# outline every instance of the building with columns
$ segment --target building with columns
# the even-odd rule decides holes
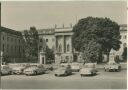
[[[73,54],[72,39],[72,34],[73,36],[72,28],[61,28],[59,29],[55,29],[55,44],[56,48],[55,53],[55,61],[56,63],[67,62],[73,62]]]
[[[39,29],[38,32],[40,41],[39,44],[39,48],[40,52],[39,53],[39,57],[40,61],[39,62],[44,64],[48,61],[45,60],[45,53],[43,49],[47,47],[45,46],[47,46],[54,51],[55,57],[55,63],[66,62],[72,62],[73,60],[73,53],[72,42],[71,44],[72,40],[72,34],[73,36],[72,28],[56,28],[52,29]]]
[[[72,44],[72,37],[73,33],[72,29],[74,28],[71,27],[62,27],[64,28],[59,28],[49,29],[45,30],[47,29],[41,29],[38,31],[40,39],[40,41],[44,40],[46,43],[46,44],[49,48],[54,50],[55,56],[55,63],[60,64],[58,63],[64,62],[68,62],[66,63],[73,62],[82,62],[82,60],[81,56],[78,55],[80,55],[79,52],[76,52],[73,47]],[[121,57],[122,54],[124,50],[124,47],[127,47],[127,26],[125,23],[124,25],[120,25],[120,33],[121,37],[120,41],[123,43],[120,45],[120,49],[117,51],[115,51],[111,50],[110,54],[112,53],[115,55],[113,56],[118,55]],[[45,61],[43,60],[45,63],[46,61],[45,59]],[[43,45],[41,47],[44,45],[42,44],[39,45]]]

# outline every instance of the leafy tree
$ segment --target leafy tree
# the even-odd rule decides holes
[[[47,46],[45,52],[46,60],[47,63],[52,63],[52,60],[55,60],[54,53],[54,51],[53,50],[48,48]]]
[[[35,27],[30,27],[30,30],[26,30],[24,31],[25,43],[25,53],[26,59],[27,57],[29,61],[32,61],[33,58],[33,60],[38,58],[38,46],[39,38],[38,33]]]
[[[99,55],[101,47],[100,44],[99,44],[94,41],[90,41],[89,43],[84,44],[82,51],[83,49],[82,53],[83,51],[83,55],[84,63],[89,62],[97,62],[99,58]]]
[[[106,54],[108,58],[108,62],[109,60],[109,53],[112,48],[115,50],[118,50],[120,47],[121,41],[120,43],[120,38],[119,25],[115,22],[109,19],[110,18],[104,18],[92,17],[88,17],[86,18],[80,19],[78,23],[73,27],[73,31],[74,33],[72,39],[73,37],[73,45],[75,46],[73,46],[77,51],[82,52],[83,48],[85,44],[89,45],[89,42],[94,41],[96,42],[96,46],[95,46],[96,48],[97,44],[99,44],[101,48],[99,55],[100,58],[102,54],[102,53]],[[94,47],[90,46],[88,47],[92,48]],[[97,48],[99,48],[98,46]]]

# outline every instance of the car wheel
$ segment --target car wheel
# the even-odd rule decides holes
[[[118,70],[118,72],[121,71],[121,67],[119,65]]]
[[[108,72],[111,70],[107,69],[105,70]]]
[[[9,75],[12,75],[12,72],[10,70]]]
[[[81,77],[83,77],[83,74],[81,74]]]
[[[55,76],[58,76],[56,73]]]
[[[2,76],[2,72],[1,71],[0,76]]]

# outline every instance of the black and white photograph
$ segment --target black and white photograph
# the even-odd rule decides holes
[[[65,1],[0,1],[0,65],[0,89],[64,89],[110,89],[123,89],[127,90],[127,1],[123,0],[111,1],[102,1],[104,0],[96,1],[75,1],[67,0]]]

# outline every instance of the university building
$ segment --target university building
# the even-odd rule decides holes
[[[72,29],[74,28],[69,27],[67,28],[63,28],[47,29],[38,30],[39,35],[40,39],[40,42],[45,41],[47,46],[51,49],[53,49],[55,54],[55,63],[59,63],[58,64],[62,62],[81,62],[82,60],[81,54],[75,51],[73,47],[72,46],[72,37],[73,33]],[[114,51],[114,56],[119,54],[120,58],[124,50],[124,47],[127,47],[127,25],[120,25],[120,33],[121,37],[120,41],[123,43],[120,45],[120,49],[118,51]],[[44,52],[43,52],[41,56],[40,54],[40,59],[41,63],[45,63],[46,62]],[[44,47],[43,46],[43,44],[40,44],[40,48]],[[113,52],[111,49],[110,55],[111,53],[112,52]]]
[[[73,36],[72,28],[56,28],[52,29],[42,29],[38,30],[38,32],[40,40],[39,48],[40,52],[39,57],[40,55],[40,63],[46,63],[45,56],[45,52],[43,52],[43,50],[44,46],[47,46],[54,51],[55,57],[55,63],[66,62],[72,62],[73,60],[73,53],[72,42],[71,44],[72,40],[72,34]],[[44,45],[45,43],[47,45]]]
[[[24,43],[23,45],[24,42],[21,32],[16,31],[8,28],[2,27],[0,29],[1,34],[0,37],[0,44],[1,48],[0,46],[0,51],[2,54],[1,62],[3,59],[6,59],[7,62],[18,62],[23,61],[24,57]]]

